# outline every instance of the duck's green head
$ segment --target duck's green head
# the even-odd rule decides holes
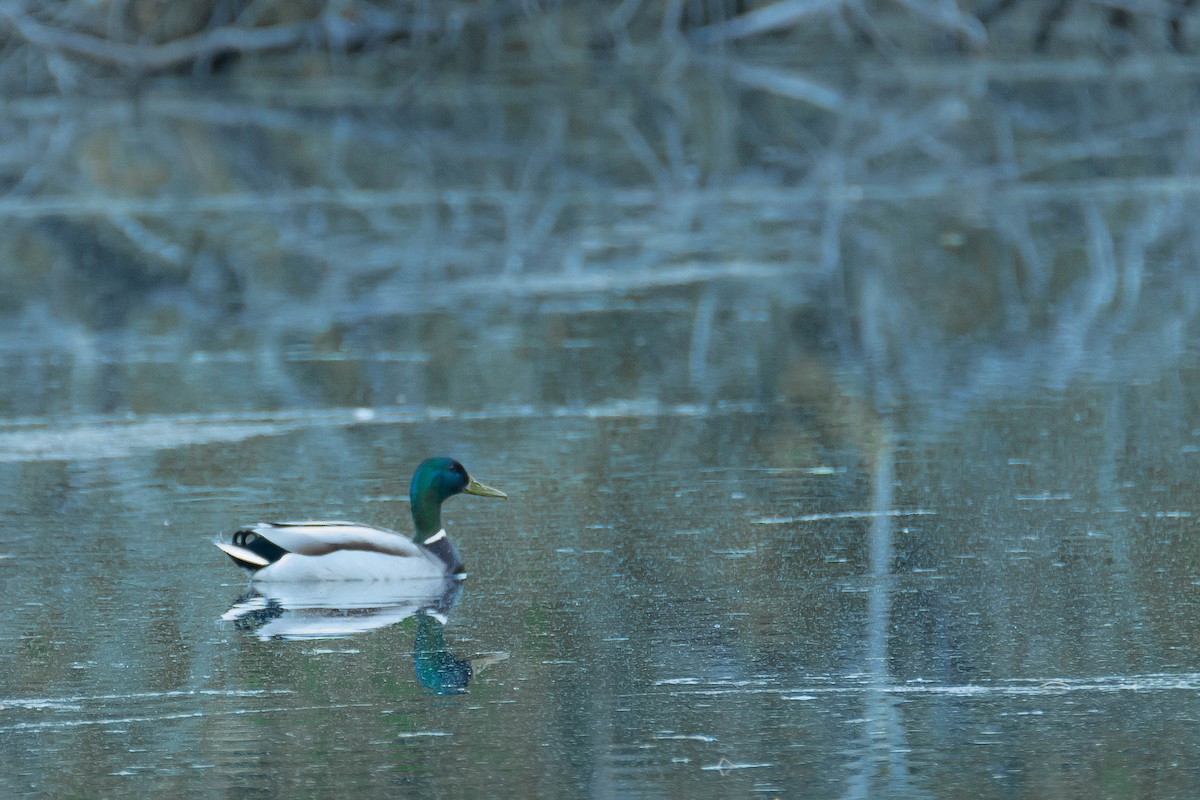
[[[413,517],[417,528],[417,538],[421,540],[440,531],[440,506],[445,500],[459,493],[466,493],[480,496],[505,498],[507,494],[474,480],[459,462],[449,457],[435,457],[423,461],[414,473],[410,487],[410,498]]]

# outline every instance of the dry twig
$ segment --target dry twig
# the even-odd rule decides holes
[[[245,53],[284,49],[307,43],[343,48],[355,47],[371,41],[443,30],[447,25],[441,20],[382,12],[366,6],[353,6],[354,14],[343,8],[337,13],[327,11],[309,21],[254,28],[223,26],[161,44],[135,44],[120,42],[44,24],[33,17],[22,3],[8,2],[0,4],[0,17],[28,42],[51,51],[65,52],[102,62],[143,71],[154,71],[213,57],[225,53]]]

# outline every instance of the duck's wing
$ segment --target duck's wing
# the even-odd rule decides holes
[[[402,557],[415,557],[424,555],[418,545],[406,537],[392,531],[356,523],[337,521],[304,521],[300,522],[261,523],[238,532],[244,541],[250,533],[267,540],[281,550],[307,556],[319,556],[346,550],[371,552]]]

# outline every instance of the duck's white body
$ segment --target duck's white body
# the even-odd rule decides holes
[[[261,523],[239,531],[233,544],[218,542],[214,543],[241,566],[252,570],[254,582],[361,581],[435,579],[453,575],[455,566],[435,551],[392,531],[351,522],[306,521],[281,523]],[[258,536],[285,552],[277,560],[263,557],[261,545],[257,551],[239,543],[252,541]],[[441,542],[450,547],[444,530],[425,540],[434,546]]]

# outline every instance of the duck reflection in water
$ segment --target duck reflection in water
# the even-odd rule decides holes
[[[444,621],[459,601],[464,585],[461,580],[451,578],[400,582],[349,582],[256,584],[220,618],[224,621],[233,621],[238,629],[255,632],[260,640],[299,640],[347,637],[395,624],[415,615],[436,615]]]
[[[448,578],[431,581],[256,584],[221,617],[222,621],[232,621],[239,630],[255,633],[260,640],[310,640],[348,637],[396,624],[410,617],[416,616],[414,659],[417,680],[434,694],[445,695],[466,692],[471,679],[489,666],[510,657],[508,653],[494,653],[471,659],[458,658],[448,650],[444,637],[444,626],[461,597],[464,586],[462,579]]]

